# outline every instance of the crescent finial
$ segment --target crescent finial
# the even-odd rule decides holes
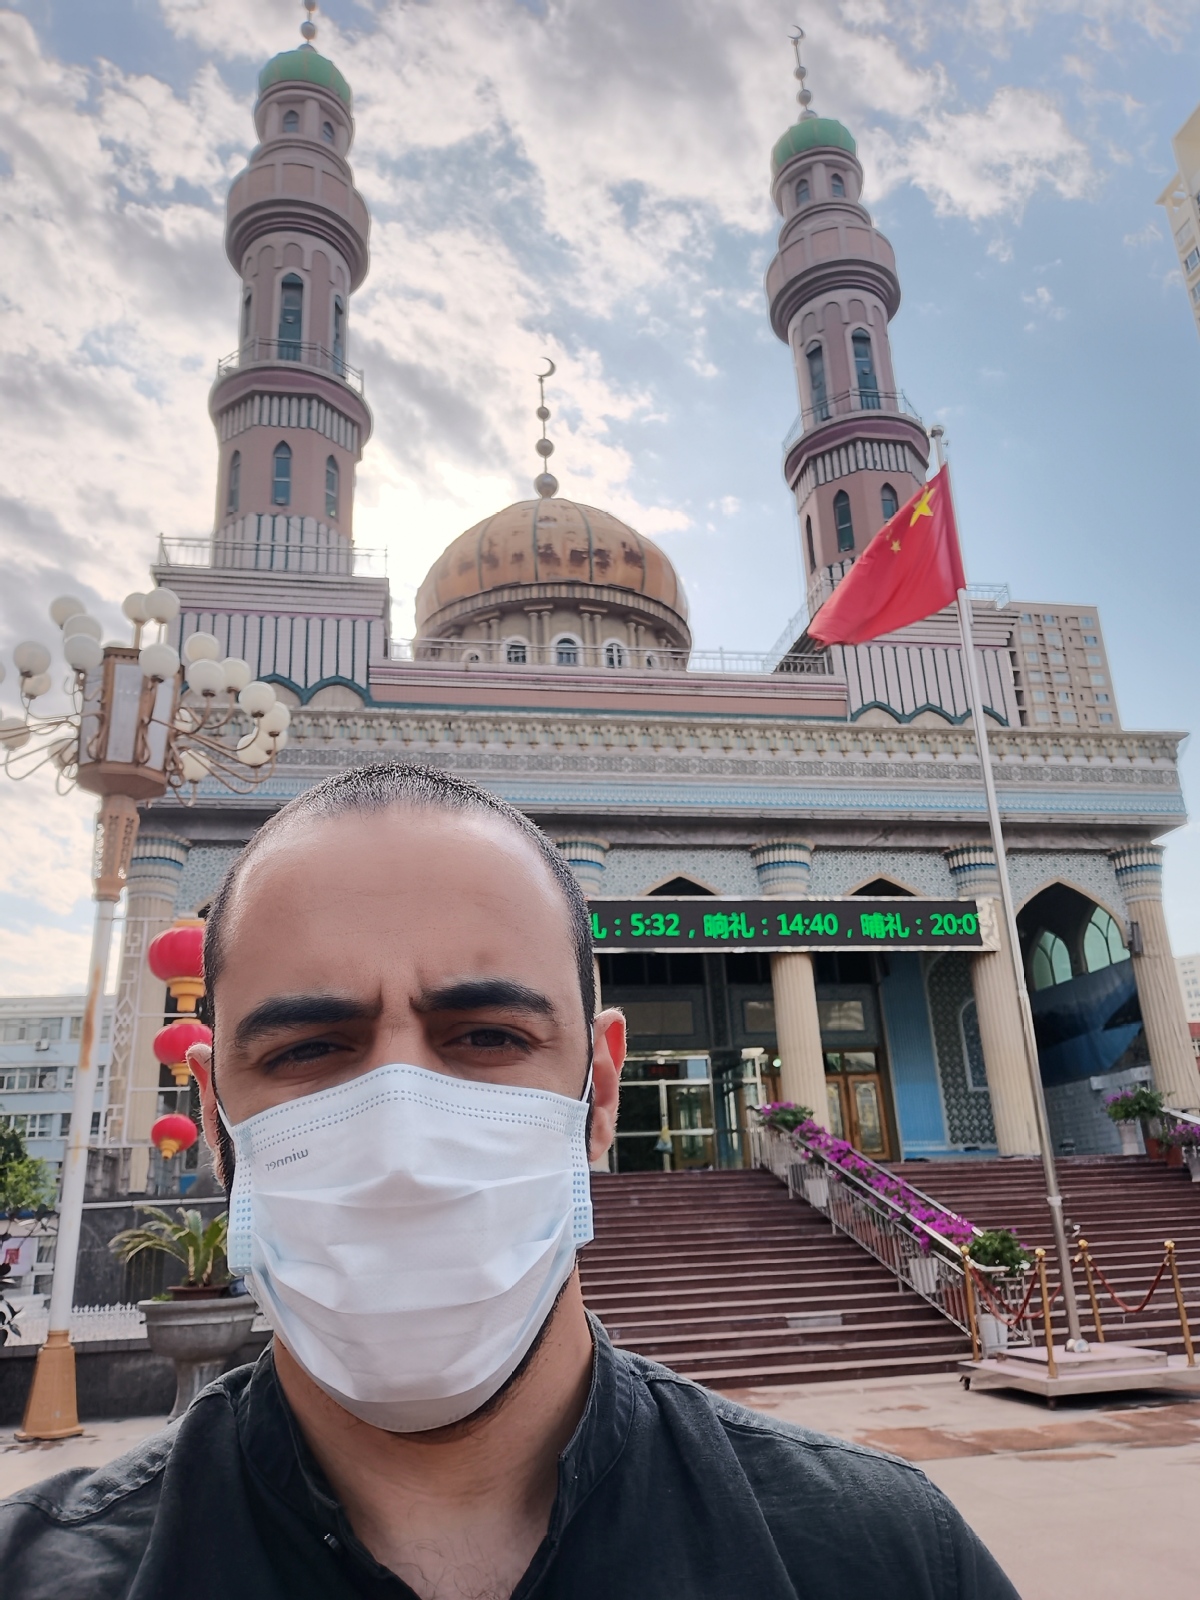
[[[554,375],[557,369],[554,361],[548,357],[541,358],[548,363],[548,370],[544,373],[538,375],[541,381]]]

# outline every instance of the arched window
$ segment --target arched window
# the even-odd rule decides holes
[[[298,132],[300,124],[299,112],[294,109],[290,109],[284,112],[282,123],[282,130],[286,133]]]
[[[226,510],[227,515],[235,514],[239,511],[240,497],[240,473],[241,459],[239,451],[235,451],[230,460],[227,489]]]
[[[282,507],[289,507],[291,499],[292,451],[286,442],[281,441],[276,447],[273,454],[272,504]]]
[[[324,141],[332,145],[335,141],[335,132],[333,124],[327,120],[322,122],[322,137]]]
[[[810,199],[810,185],[807,178],[802,178],[797,182],[795,192],[796,204],[801,205],[807,203]]]
[[[812,399],[812,411],[814,419],[818,421],[828,420],[830,414],[827,395],[823,347],[819,343],[811,346],[806,353]]]
[[[851,336],[857,384],[860,404],[863,409],[880,409],[880,400],[870,337],[866,331],[858,330]]]
[[[605,666],[609,668],[620,668],[625,665],[626,655],[623,647],[618,641],[609,641],[604,648],[604,654]]]
[[[279,327],[279,359],[299,361],[301,353],[303,298],[303,282],[296,274],[290,274],[282,280],[281,289]]]
[[[333,351],[333,367],[336,374],[340,376],[344,375],[345,310],[341,296],[335,296],[333,303],[333,322],[332,329]]]
[[[527,660],[527,646],[524,640],[512,640],[507,643],[505,655],[507,662],[513,664],[525,664]]]
[[[854,536],[850,503],[848,495],[845,491],[839,491],[834,498],[834,510],[837,538],[837,547],[839,552],[852,550],[854,546]]]
[[[335,458],[331,455],[327,458],[325,470],[325,510],[326,516],[336,520],[338,513],[339,479],[339,469]]]
[[[1031,957],[1030,972],[1033,988],[1039,990],[1070,981],[1072,974],[1069,952],[1063,940],[1048,930],[1043,930],[1036,939]]]
[[[845,195],[845,184],[842,176],[839,172],[834,172],[831,177],[831,194],[836,197],[840,197]]]
[[[805,532],[810,570],[815,571],[816,564],[812,522],[811,516],[805,516]]]
[[[1125,945],[1119,926],[1109,913],[1100,907],[1096,907],[1084,931],[1083,950],[1085,968],[1089,972],[1099,971],[1109,966],[1129,959],[1129,952]]]
[[[248,291],[243,296],[241,324],[241,340],[243,344],[249,341],[251,335],[252,321],[252,293]]]
[[[884,522],[890,521],[896,514],[898,510],[898,499],[896,491],[890,483],[885,483],[881,489],[881,506]]]
[[[556,664],[563,666],[569,665],[573,666],[578,664],[579,654],[579,642],[572,637],[563,637],[556,642]]]

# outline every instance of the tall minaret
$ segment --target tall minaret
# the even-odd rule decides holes
[[[238,349],[221,363],[208,403],[220,443],[214,544],[225,547],[223,564],[238,565],[239,546],[281,543],[347,551],[352,534],[355,470],[373,423],[359,372],[349,363],[349,299],[367,275],[369,218],[347,160],[354,133],[350,87],[335,65],[313,48],[315,0],[304,0],[309,16],[302,25],[303,45],[276,56],[262,69],[254,115],[260,142],[229,193],[225,239],[227,255],[239,278]]]
[[[794,36],[801,116],[776,144],[772,155],[773,199],[784,220],[766,282],[772,327],[792,350],[800,399],[800,418],[785,447],[785,477],[796,496],[811,615],[828,589],[894,510],[924,481],[929,458],[929,438],[895,383],[887,328],[899,305],[900,291],[892,248],[860,202],[862,174],[853,137],[842,124],[814,113],[800,55],[801,29]]]

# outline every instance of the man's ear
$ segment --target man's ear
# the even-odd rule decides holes
[[[219,1119],[212,1070],[212,1048],[204,1044],[194,1044],[187,1050],[187,1061],[197,1082],[202,1112],[202,1126],[206,1142],[215,1155],[219,1153]]]
[[[616,1126],[620,1076],[626,1053],[626,1028],[624,1014],[617,1008],[607,1008],[597,1015],[593,1023],[593,1106],[588,1160],[594,1162],[602,1158],[611,1146]]]

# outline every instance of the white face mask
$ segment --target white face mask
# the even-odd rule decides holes
[[[576,1250],[593,1237],[586,1135],[590,1078],[582,1101],[535,1089],[487,1084],[395,1063],[330,1089],[283,1103],[231,1127],[237,1166],[230,1204],[229,1260],[232,1271],[245,1273],[265,1316],[309,1376],[338,1403],[369,1424],[394,1432],[417,1432],[448,1425],[473,1413],[498,1391],[527,1354],[573,1267]]]

